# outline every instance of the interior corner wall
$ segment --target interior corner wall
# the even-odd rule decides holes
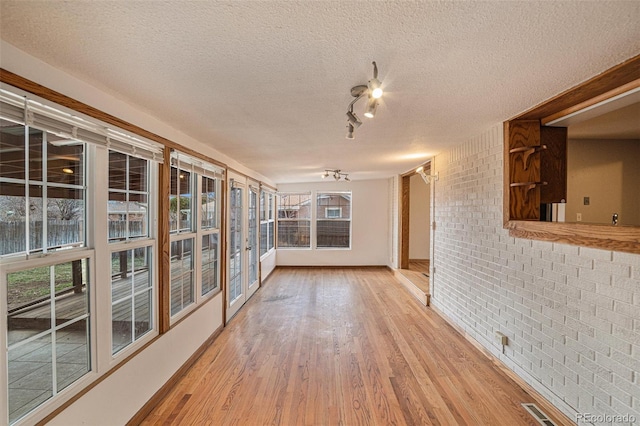
[[[439,172],[439,180],[434,183],[433,214],[436,225],[433,235],[432,263],[436,270],[431,276],[433,305],[573,420],[577,413],[595,413],[603,415],[630,415],[640,420],[640,279],[640,255],[636,255],[511,237],[503,227],[503,126],[499,124],[481,135],[437,156],[432,164],[433,172]],[[494,338],[495,331],[508,336],[508,345],[502,348]]]
[[[429,245],[430,239],[430,185],[426,183],[420,175],[415,174],[410,177],[410,202],[409,227],[410,231],[409,236],[409,259],[430,259],[430,249]]]
[[[327,182],[316,182],[278,185],[279,193],[294,192],[323,191],[352,191],[351,249],[277,249],[277,265],[284,266],[372,266],[377,265],[384,266],[388,265],[389,217],[389,188],[387,179],[376,179],[378,180]],[[312,206],[316,201],[312,199]]]

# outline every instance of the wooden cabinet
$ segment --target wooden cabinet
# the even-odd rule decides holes
[[[509,196],[510,201],[509,212],[511,220],[540,220],[540,203],[557,203],[566,198],[567,176],[566,169],[567,156],[566,148],[567,132],[565,128],[541,127],[539,120],[517,120],[509,122],[508,128]]]

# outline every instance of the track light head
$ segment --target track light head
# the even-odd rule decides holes
[[[346,137],[348,139],[354,139],[354,134],[353,136],[354,128],[354,127],[350,122],[347,127],[348,127],[348,131]]]
[[[377,99],[381,98],[383,94],[383,90],[381,87],[381,82],[376,78],[374,78],[368,81],[368,88],[370,96],[376,99]]]
[[[351,108],[346,114],[349,122],[354,128],[359,128],[362,123],[359,119],[355,113],[354,114]]]
[[[378,104],[378,100],[376,98],[370,97],[369,98],[365,112],[364,116],[368,118],[372,118],[375,116]]]

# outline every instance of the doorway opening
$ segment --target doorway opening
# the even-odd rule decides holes
[[[404,285],[425,305],[429,305],[430,293],[430,282],[429,278],[431,258],[430,245],[431,219],[430,215],[431,183],[427,183],[420,174],[413,171],[402,176],[401,227],[400,278]],[[427,175],[430,171],[430,162],[422,166]]]

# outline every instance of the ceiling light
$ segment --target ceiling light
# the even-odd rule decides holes
[[[377,98],[371,97],[370,97],[368,101],[364,116],[368,118],[372,118],[375,116],[377,108],[378,102]]]
[[[66,174],[72,174],[74,173],[73,169],[66,167],[62,169],[62,172]]]
[[[348,130],[346,138],[349,139],[354,139],[354,135],[353,134],[354,130],[354,126],[350,123],[348,125]]]
[[[369,118],[373,118],[375,116],[378,104],[378,99],[382,98],[383,92],[382,85],[378,77],[378,71],[376,62],[374,60],[373,65],[373,78],[369,80],[367,84],[357,85],[351,88],[351,95],[355,98],[349,104],[347,113],[346,113],[349,125],[349,131],[347,135],[347,139],[354,139],[353,132],[355,129],[359,128],[362,123],[353,111],[353,107],[356,102],[366,96],[369,97],[364,115]]]
[[[378,73],[377,66],[374,60],[373,64],[374,68],[373,77],[368,83],[368,88],[370,96],[376,99],[382,98],[383,91],[381,87],[381,82],[377,79]]]
[[[331,173],[335,181],[339,181],[342,180],[346,181],[350,181],[350,180],[347,173],[343,173],[340,169],[330,170],[332,169],[326,169],[324,174],[322,176],[323,179],[329,176]]]

